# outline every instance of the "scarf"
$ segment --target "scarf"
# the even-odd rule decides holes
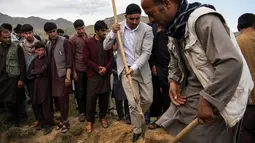
[[[26,64],[26,71],[28,71],[28,69],[32,61],[37,55],[35,52],[35,49],[34,44],[39,41],[34,37],[34,41],[31,43],[30,43],[25,39],[23,44],[22,42],[22,47],[24,52]]]
[[[185,32],[186,24],[191,13],[198,8],[204,6],[202,7],[207,7],[215,10],[214,6],[206,4],[202,4],[197,2],[189,4],[187,1],[188,0],[181,0],[181,2],[178,9],[177,8],[177,13],[175,17],[171,22],[166,25],[165,29],[167,33],[169,36],[174,38],[181,39],[184,37]]]

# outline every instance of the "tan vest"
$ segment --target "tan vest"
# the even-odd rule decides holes
[[[223,110],[219,111],[228,126],[232,127],[236,125],[236,123],[240,121],[244,114],[248,100],[248,96],[253,88],[253,83],[249,69],[245,60],[237,43],[234,35],[227,26],[223,16],[217,12],[212,9],[204,7],[202,7],[195,10],[190,16],[186,28],[185,37],[185,55],[192,69],[198,78],[204,88],[207,88],[212,82],[213,76],[215,71],[212,65],[207,58],[203,49],[200,43],[196,34],[195,28],[195,24],[198,19],[202,16],[208,14],[214,14],[218,15],[221,19],[229,35],[236,49],[242,58],[243,62],[243,67],[242,74],[240,79],[239,84],[232,98]]]

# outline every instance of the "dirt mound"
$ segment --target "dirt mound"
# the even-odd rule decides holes
[[[99,143],[125,143],[132,143],[131,138],[132,140],[132,126],[126,124],[121,122],[117,122],[117,121],[113,123],[110,128],[106,129],[102,134],[99,139]],[[155,130],[147,130],[145,136],[145,142],[148,143],[168,143],[170,139],[170,136],[162,129],[157,129]],[[141,139],[137,142],[141,143],[144,141]]]

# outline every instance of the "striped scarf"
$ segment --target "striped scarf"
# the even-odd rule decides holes
[[[179,7],[177,11],[177,13],[174,19],[168,24],[167,24],[165,28],[167,33],[170,37],[181,39],[184,37],[186,24],[191,13],[198,8],[204,6],[202,7],[206,7],[210,8],[215,9],[214,6],[205,4],[202,4],[197,2],[189,4],[187,1],[188,0],[181,0],[180,6]]]

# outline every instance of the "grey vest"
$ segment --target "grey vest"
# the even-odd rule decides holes
[[[65,38],[63,37],[58,36],[57,39],[56,47],[53,50],[54,57],[57,69],[58,76],[61,77],[65,76],[66,74],[66,53],[64,47],[64,42]],[[52,51],[52,43],[50,40],[47,44],[47,53],[50,60],[52,56],[51,53],[52,55],[51,49]],[[55,65],[50,65],[53,66]]]
[[[18,54],[18,43],[12,42],[11,46],[9,48],[6,59],[6,71],[10,77],[16,77],[20,75],[20,68]]]

